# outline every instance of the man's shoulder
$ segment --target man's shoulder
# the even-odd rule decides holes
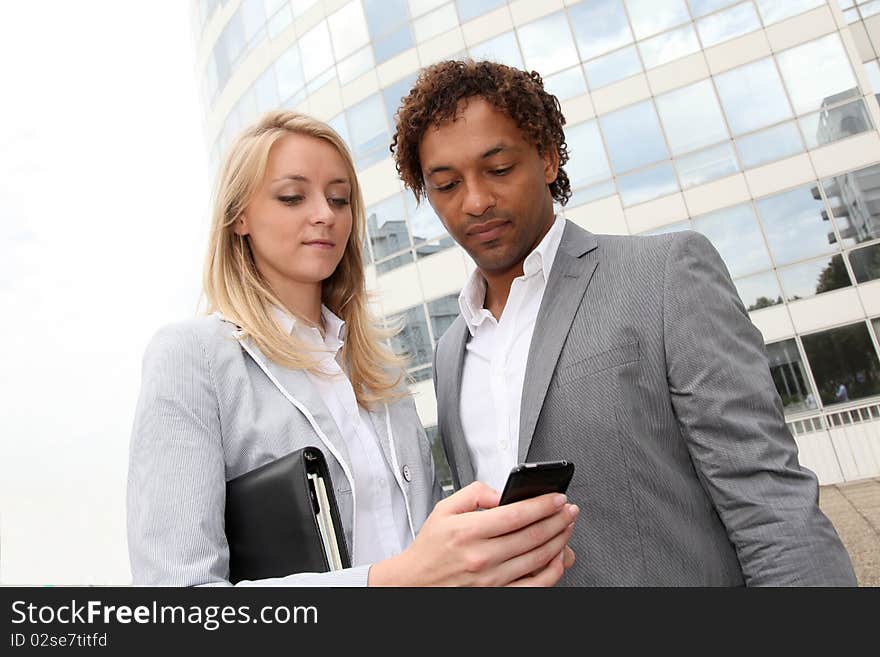
[[[456,318],[439,339],[436,348],[436,360],[440,361],[452,346],[460,341],[462,334],[467,332],[467,326],[464,318],[460,312]]]

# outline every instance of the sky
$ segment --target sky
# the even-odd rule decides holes
[[[0,307],[3,313],[0,345],[0,584],[127,584],[130,580],[125,532],[125,492],[129,438],[140,384],[141,359],[148,340],[162,325],[195,316],[200,298],[200,276],[207,234],[211,187],[194,35],[188,0],[125,2],[100,0],[0,0]]]

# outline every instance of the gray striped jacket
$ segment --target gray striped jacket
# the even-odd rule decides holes
[[[330,414],[304,372],[285,368],[270,362],[250,340],[240,339],[236,327],[217,314],[172,325],[160,330],[148,346],[143,363],[142,385],[131,438],[127,503],[128,543],[134,584],[187,586],[228,584],[228,547],[224,532],[225,482],[308,444],[319,447],[326,455],[349,547],[358,539],[354,500],[357,488],[349,470],[347,449]],[[410,469],[409,481],[391,466],[405,499],[411,528],[415,534],[440,498],[428,442],[411,397],[384,407],[374,424],[386,462]],[[239,584],[309,586],[313,585],[348,586],[366,585],[369,565],[328,573],[296,573],[285,577],[244,582]]]

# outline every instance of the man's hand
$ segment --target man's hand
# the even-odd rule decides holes
[[[373,565],[369,574],[369,585],[416,586],[448,585],[459,586],[502,586],[514,583],[518,585],[553,586],[564,572],[565,553],[578,511],[576,506],[567,503],[564,494],[549,494],[499,507],[500,494],[479,482],[475,482],[436,505],[411,546],[401,554]]]

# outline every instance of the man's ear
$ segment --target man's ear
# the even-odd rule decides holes
[[[558,174],[560,160],[558,151],[555,147],[547,150],[541,156],[544,162],[544,169],[545,181],[548,185],[553,183],[556,179]]]
[[[234,228],[234,233],[240,236],[245,236],[249,234],[249,230],[246,216],[243,212],[235,221]]]

